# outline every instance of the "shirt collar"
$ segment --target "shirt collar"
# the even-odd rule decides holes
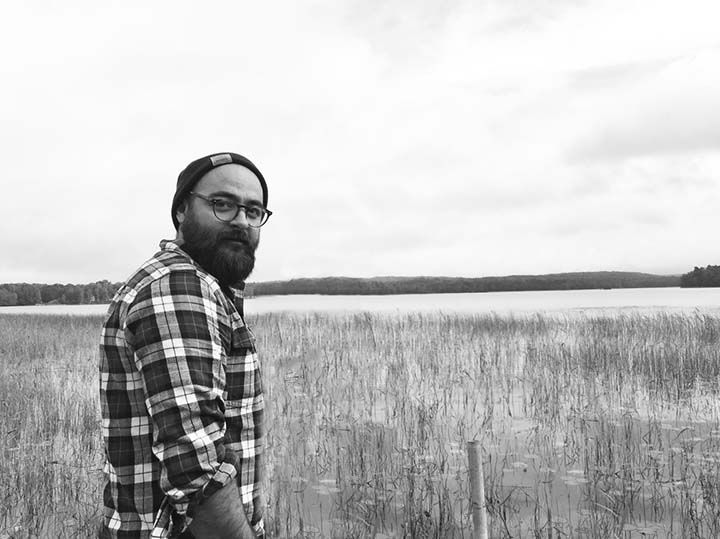
[[[160,248],[163,250],[169,250],[179,252],[188,258],[192,258],[185,252],[180,248],[181,242],[177,240],[160,240]]]

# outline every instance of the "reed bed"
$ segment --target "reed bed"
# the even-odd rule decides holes
[[[483,447],[485,492],[492,538],[720,537],[720,318],[703,313],[502,317],[489,315],[277,314],[248,317],[258,339],[268,406],[266,469],[267,525],[270,537],[424,538],[469,538],[472,534],[465,443],[477,439]],[[0,315],[0,497],[0,537],[92,537],[100,514],[102,449],[97,396],[97,346],[101,317]]]
[[[0,538],[51,537],[94,537],[100,512],[103,449],[100,431],[97,365],[98,333],[101,321],[98,317],[6,315],[0,317],[0,484]]]

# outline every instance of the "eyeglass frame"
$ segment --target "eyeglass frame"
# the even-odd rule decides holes
[[[273,212],[265,208],[254,206],[243,205],[231,200],[216,198],[211,198],[199,193],[191,191],[187,194],[190,195],[195,196],[209,203],[212,207],[213,214],[219,221],[227,223],[231,222],[237,218],[241,210],[244,210],[245,218],[249,226],[253,228],[260,228],[266,224]],[[222,202],[236,206],[236,211],[232,218],[227,220],[220,218],[217,214],[215,206],[216,202]],[[248,217],[247,211],[254,208],[260,209],[263,213],[260,225],[252,225]]]

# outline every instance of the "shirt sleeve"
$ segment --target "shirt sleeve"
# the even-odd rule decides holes
[[[161,464],[160,486],[178,514],[185,514],[192,497],[200,491],[208,495],[233,479],[237,475],[236,464],[237,458],[224,444],[225,425],[223,393],[226,381],[223,343],[230,337],[223,305],[219,302],[209,284],[192,271],[174,271],[154,281],[139,292],[128,313],[126,335],[134,350],[134,360],[145,391],[145,402],[153,427],[152,451]]]

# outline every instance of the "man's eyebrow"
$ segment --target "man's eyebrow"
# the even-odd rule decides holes
[[[262,201],[252,198],[245,199],[239,198],[236,194],[229,192],[220,190],[222,191],[214,191],[207,195],[209,197],[220,197],[227,198],[239,203],[247,203],[255,205],[262,206]]]

